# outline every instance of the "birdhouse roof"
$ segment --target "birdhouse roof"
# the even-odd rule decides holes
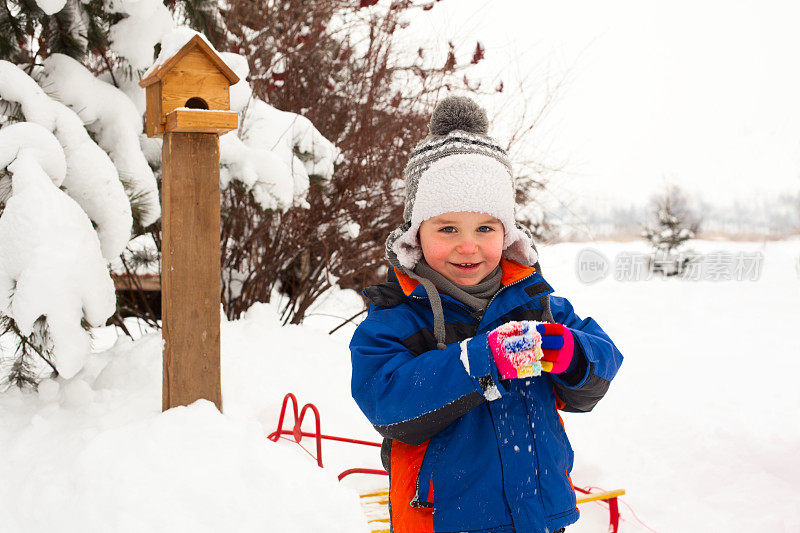
[[[232,86],[239,81],[239,77],[228,66],[216,52],[201,36],[196,34],[184,45],[176,52],[151,70],[139,83],[140,87],[146,87],[163,79],[170,70],[187,54],[191,51],[196,48],[205,54],[209,59],[229,81]]]

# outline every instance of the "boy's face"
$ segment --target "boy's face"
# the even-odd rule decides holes
[[[499,220],[485,213],[463,212],[450,212],[426,220],[421,223],[419,231],[419,240],[425,260],[432,268],[452,282],[461,285],[471,286],[476,284],[489,274],[499,264],[503,250],[504,228]]]

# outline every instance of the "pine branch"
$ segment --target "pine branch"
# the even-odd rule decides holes
[[[75,17],[74,8],[71,4],[67,4],[64,9],[52,16],[46,18],[45,26],[48,30],[49,35],[48,42],[49,53],[61,53],[79,61],[83,60],[87,52],[85,43],[81,41],[73,30],[73,26],[75,22]]]
[[[9,7],[7,2],[3,1],[2,11],[0,11],[0,59],[5,59],[14,62],[19,59],[19,56],[22,50],[18,43],[25,40],[25,33],[22,21],[13,15]]]
[[[135,178],[119,173],[119,178],[125,190],[130,202],[132,215],[134,223],[133,233],[137,236],[145,233],[145,229],[140,222],[150,216],[152,208],[149,205],[149,195],[148,191],[139,190],[135,189]]]
[[[15,355],[10,358],[12,362],[7,374],[0,382],[10,386],[15,386],[22,388],[29,386],[36,388],[40,379],[36,374],[32,359],[37,356],[52,369],[52,377],[58,376],[58,372],[53,362],[52,350],[53,346],[45,316],[39,317],[34,324],[33,331],[30,336],[23,335],[12,318],[0,313],[0,336],[9,334],[16,338],[17,345],[14,351]]]

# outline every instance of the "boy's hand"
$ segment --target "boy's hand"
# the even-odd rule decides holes
[[[559,374],[567,370],[572,360],[574,351],[574,337],[570,330],[562,324],[556,323],[540,323],[536,326],[536,330],[542,337],[542,342],[541,344],[544,355],[541,362],[542,370],[548,372],[555,374]]]
[[[509,322],[500,326],[489,333],[488,340],[500,377],[504,379],[523,378],[540,375],[542,368],[539,360],[543,358],[542,343],[542,337],[537,328],[539,323],[534,321],[522,321],[520,322]]]

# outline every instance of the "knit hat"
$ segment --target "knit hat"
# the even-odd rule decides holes
[[[449,212],[471,212],[486,213],[498,219],[504,226],[503,257],[531,266],[539,261],[530,230],[515,222],[515,189],[511,165],[506,151],[488,135],[488,119],[485,111],[469,98],[450,96],[438,103],[433,112],[429,126],[430,135],[418,144],[412,152],[404,173],[406,188],[404,224],[390,234],[386,243],[386,255],[392,265],[412,270],[422,256],[422,250],[417,236],[420,224],[425,220]]]

